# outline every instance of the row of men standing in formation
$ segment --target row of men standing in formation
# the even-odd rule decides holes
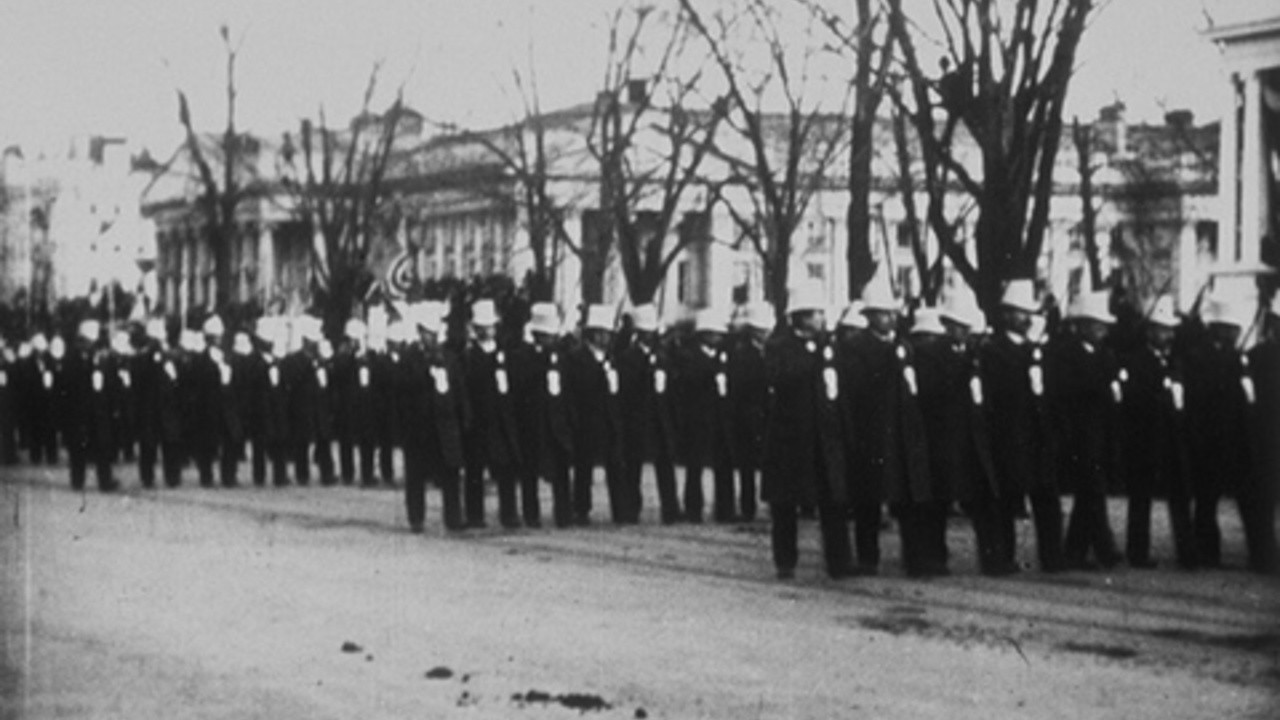
[[[613,308],[591,307],[580,340],[567,335],[555,305],[534,305],[524,342],[498,347],[495,304],[485,299],[470,307],[469,340],[459,352],[444,342],[447,305],[435,301],[415,304],[380,334],[353,320],[335,349],[322,335],[319,319],[264,317],[251,333],[228,334],[221,319],[211,315],[200,331],[184,330],[171,339],[161,318],[106,338],[98,321],[84,321],[70,343],[41,335],[0,354],[0,455],[15,462],[22,447],[33,463],[56,463],[63,447],[70,457],[72,487],[83,489],[88,467],[96,468],[99,489],[116,490],[113,462],[136,460],[142,486],[181,485],[184,468],[194,465],[201,486],[237,486],[245,458],[254,484],[308,484],[316,473],[320,483],[394,484],[394,450],[402,451],[410,527],[423,528],[426,484],[443,489],[445,526],[450,529],[485,526],[485,481],[497,485],[499,520],[506,527],[542,525],[539,480],[551,484],[555,525],[589,523],[595,467],[605,467],[611,517],[618,522],[638,522],[641,511],[640,479],[644,462],[654,461],[659,471],[662,522],[701,522],[708,513],[703,474],[716,458],[713,519],[724,523],[757,515],[756,469],[765,399],[760,349],[774,318],[758,316],[744,328],[743,347],[755,348],[756,363],[735,363],[751,355],[726,347],[727,318],[701,317],[698,343],[675,350],[662,341],[655,307],[640,307],[631,314],[631,334],[624,348],[617,341]],[[675,462],[687,467],[683,492],[676,492]],[[734,358],[733,398],[728,397],[730,355]]]
[[[729,343],[724,316],[701,313],[689,342],[666,342],[651,305],[633,310],[628,337],[620,343],[612,307],[589,306],[579,339],[567,337],[555,305],[534,305],[523,343],[498,346],[493,304],[482,300],[471,308],[470,340],[459,353],[442,343],[447,305],[429,302],[410,306],[384,337],[352,322],[335,352],[322,337],[317,319],[264,318],[225,348],[225,330],[216,316],[171,348],[159,322],[125,342],[100,343],[97,324],[86,322],[71,350],[37,339],[3,366],[7,380],[0,398],[0,450],[12,457],[19,434],[36,462],[56,458],[59,429],[71,456],[72,484],[82,488],[87,461],[97,465],[100,488],[113,490],[110,461],[137,441],[140,480],[152,487],[159,456],[166,484],[178,485],[185,461],[194,460],[202,485],[235,485],[240,457],[250,454],[253,482],[284,484],[309,482],[313,462],[323,482],[392,482],[394,446],[404,452],[406,506],[411,529],[423,529],[427,484],[441,487],[445,527],[483,526],[485,475],[496,483],[501,524],[540,526],[539,482],[550,483],[555,524],[589,523],[595,470],[604,467],[611,519],[624,524],[640,520],[642,466],[652,463],[662,522],[701,521],[704,509],[702,474],[710,468],[714,481],[713,518],[720,521],[755,518],[758,472],[773,521],[773,558],[780,577],[795,572],[797,521],[805,508],[816,509],[823,531],[826,571],[835,578],[876,572],[880,563],[879,534],[886,505],[898,520],[907,574],[931,576],[947,572],[946,523],[949,508],[958,503],[973,522],[982,572],[996,576],[1016,572],[1016,519],[1030,500],[1040,566],[1047,571],[1113,565],[1122,558],[1106,515],[1106,493],[1122,483],[1129,497],[1125,555],[1132,566],[1151,566],[1151,500],[1166,498],[1177,561],[1182,567],[1213,566],[1221,559],[1218,505],[1222,496],[1237,498],[1255,570],[1275,566],[1276,331],[1246,354],[1235,345],[1252,316],[1221,303],[1209,303],[1206,340],[1174,353],[1173,336],[1179,321],[1166,298],[1146,317],[1145,344],[1118,357],[1105,340],[1113,319],[1102,296],[1088,296],[1070,310],[1062,332],[1042,343],[1028,334],[1039,305],[1028,282],[1014,282],[1005,294],[997,333],[981,337],[982,315],[970,303],[917,311],[910,333],[900,333],[900,306],[889,294],[873,290],[826,331],[823,304],[803,287],[790,301],[786,322],[776,329],[771,306],[748,307],[742,336]],[[1069,524],[1062,515],[1063,493],[1074,494]],[[676,462],[685,464],[684,489],[677,488]]]
[[[1280,318],[1271,306],[1266,340],[1243,352],[1238,341],[1258,320],[1257,303],[1207,302],[1204,336],[1178,348],[1174,342],[1180,320],[1166,297],[1143,319],[1143,342],[1118,354],[1107,341],[1114,322],[1107,292],[1083,295],[1051,335],[1031,333],[1042,307],[1030,281],[1014,281],[1005,289],[995,333],[978,336],[985,319],[973,303],[952,302],[940,309],[919,309],[909,333],[899,333],[899,305],[885,289],[875,287],[825,335],[823,305],[801,289],[790,299],[787,322],[764,350],[771,396],[763,462],[764,498],[772,504],[774,561],[779,577],[791,577],[796,567],[796,515],[802,505],[817,505],[827,574],[837,578],[877,573],[881,512],[886,505],[898,521],[906,574],[927,576],[947,573],[946,525],[949,507],[958,503],[972,522],[981,573],[997,576],[1018,572],[1016,520],[1029,503],[1039,565],[1044,572],[1112,567],[1126,559],[1132,567],[1153,567],[1151,516],[1153,499],[1167,502],[1175,560],[1182,568],[1215,567],[1222,561],[1219,501],[1232,496],[1238,503],[1251,569],[1273,573],[1277,564],[1275,510],[1280,474],[1276,440],[1280,435]],[[1128,494],[1126,542],[1122,553],[1108,518],[1107,493],[1122,489]],[[1066,518],[1061,498],[1074,496]],[[847,520],[854,524],[851,548]]]

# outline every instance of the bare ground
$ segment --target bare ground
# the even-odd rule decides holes
[[[953,577],[923,582],[900,577],[895,532],[884,532],[885,575],[833,583],[821,573],[816,527],[802,526],[802,561],[797,581],[777,582],[769,560],[767,523],[666,527],[656,524],[651,496],[644,525],[617,529],[605,523],[604,490],[597,492],[596,526],[571,530],[476,531],[447,537],[439,527],[438,495],[431,494],[427,536],[406,533],[399,491],[341,488],[139,490],[130,468],[122,471],[126,493],[72,493],[61,468],[0,468],[2,717],[135,718],[625,718],[1268,718],[1280,716],[1280,583],[1233,569],[1188,574],[1171,568],[1163,508],[1158,506],[1155,533],[1164,569],[1046,575],[1033,571],[999,580],[975,576],[971,530],[960,517],[952,520]],[[1227,563],[1240,566],[1242,539],[1234,507],[1223,506]],[[1122,505],[1115,504],[1112,526],[1122,528]]]

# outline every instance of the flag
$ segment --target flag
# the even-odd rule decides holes
[[[416,263],[413,255],[406,250],[391,262],[381,282],[383,292],[388,299],[398,300],[406,298],[415,286],[417,281]]]
[[[366,267],[374,282],[369,291],[370,296],[380,291],[387,299],[402,299],[416,280],[416,273],[413,264],[413,257],[408,245],[405,218],[401,217],[396,224],[396,230],[393,234],[380,232],[372,235],[366,261]]]

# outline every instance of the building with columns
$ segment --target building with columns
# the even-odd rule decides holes
[[[1223,276],[1218,282],[1231,287],[1229,291],[1248,294],[1257,290],[1252,270],[1269,269],[1272,273],[1280,263],[1280,240],[1277,236],[1280,208],[1280,13],[1244,19],[1210,29],[1207,35],[1221,47],[1229,80],[1223,98],[1224,119],[1222,132],[1220,216],[1222,243],[1225,247]]]
[[[627,288],[615,248],[592,270],[589,253],[599,244],[601,183],[599,164],[588,145],[595,104],[586,103],[494,130],[405,137],[397,146],[384,184],[397,217],[390,237],[411,255],[418,279],[426,281],[505,275],[519,283],[535,265],[533,221],[525,185],[537,179],[542,185],[557,228],[546,238],[545,259],[554,281],[553,299],[570,311],[587,295],[617,306],[627,305]],[[1099,271],[1106,280],[1119,275],[1135,305],[1145,306],[1158,294],[1172,293],[1183,310],[1192,306],[1210,268],[1240,252],[1219,229],[1217,167],[1219,124],[1197,125],[1189,112],[1171,112],[1163,124],[1128,124],[1118,103],[1089,124],[1097,142],[1087,153],[1094,180]],[[719,200],[708,204],[708,183],[690,186],[673,216],[666,247],[682,244],[654,298],[666,321],[683,320],[695,309],[761,299],[765,293],[762,260],[729,211],[730,203],[741,213],[753,207],[745,189],[731,184],[719,189]],[[233,247],[232,300],[267,308],[275,301],[292,314],[307,308],[311,293],[310,258],[316,240],[294,200],[283,192],[278,175],[281,144],[255,140],[244,170],[258,188],[237,209],[242,230]],[[192,202],[201,188],[179,153],[147,193],[145,211],[157,224],[159,294],[166,312],[177,315],[210,308],[214,294],[211,250]],[[793,236],[788,282],[817,281],[833,308],[845,305],[848,295],[846,211],[849,200],[843,162],[835,162],[820,181]],[[1056,169],[1051,220],[1040,269],[1041,283],[1063,303],[1082,289],[1087,269],[1078,158],[1069,136],[1064,138]],[[874,154],[872,253],[905,297],[919,297],[921,282],[899,186],[893,136],[886,120],[877,130]],[[728,140],[702,168],[710,181],[725,175],[728,155],[751,152]],[[635,136],[636,153],[654,163],[664,139],[657,131]],[[925,256],[933,263],[939,253],[926,234]],[[650,200],[635,204],[637,215],[656,211]],[[541,143],[541,166],[529,152]],[[960,227],[961,237],[972,237],[971,228]],[[960,280],[943,268],[950,284]],[[967,201],[957,193],[956,209]]]

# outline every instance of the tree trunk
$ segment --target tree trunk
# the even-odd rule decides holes
[[[848,291],[850,300],[860,297],[864,287],[874,275],[875,268],[871,250],[871,220],[870,197],[873,179],[872,166],[876,112],[881,95],[872,88],[872,54],[874,50],[869,34],[872,17],[870,0],[857,0],[859,43],[855,59],[855,103],[851,126],[851,141],[849,159],[849,184],[850,200],[847,212],[847,253]]]

